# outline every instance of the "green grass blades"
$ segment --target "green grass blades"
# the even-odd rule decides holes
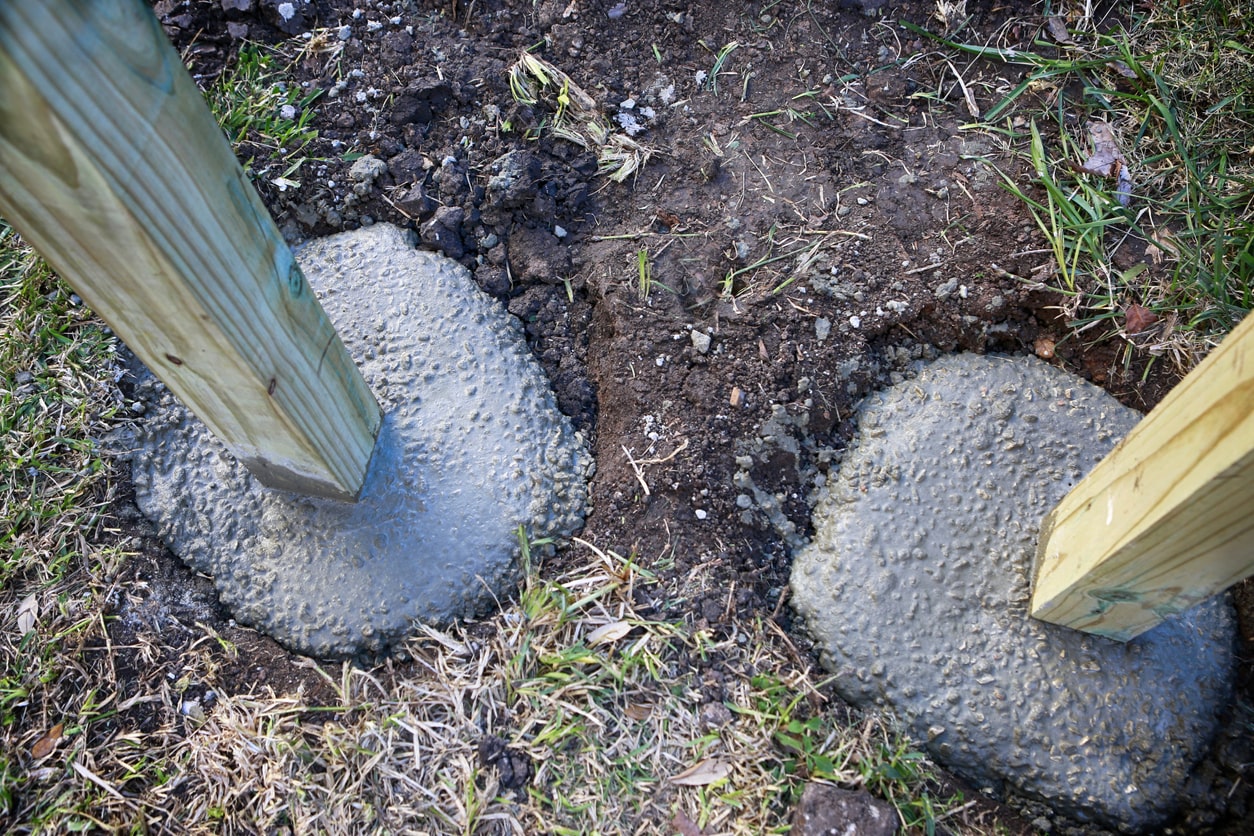
[[[1095,338],[1117,336],[1125,341],[1125,361],[1134,353],[1168,358],[1181,373],[1190,369],[1254,306],[1254,123],[1254,50],[1248,45],[1249,5],[1217,1],[1163,5],[1121,27],[1102,27],[1079,13],[1051,18],[1052,42],[1040,38],[1032,51],[942,41],[952,49],[1030,68],[1025,77],[985,114],[984,124],[970,127],[1014,138],[1035,175],[1029,188],[1003,172],[1004,186],[1028,207],[1054,260],[1054,278],[1046,283],[1062,294],[1062,308],[1075,334]]]
[[[115,384],[115,339],[10,226],[0,220],[0,471],[0,611],[14,616],[0,633],[0,795],[0,821],[29,823],[50,833],[95,826],[89,812],[104,791],[91,785],[78,794],[67,791],[78,773],[67,772],[66,758],[81,758],[88,727],[116,712],[89,683],[80,648],[103,635],[103,610],[110,580],[121,558],[117,549],[103,545],[104,511],[112,499],[116,475],[93,441],[109,430],[124,406]]]
[[[310,127],[314,104],[322,94],[321,89],[307,91],[283,81],[288,62],[277,50],[246,42],[236,55],[234,61],[206,91],[206,101],[240,157],[250,158],[250,146],[279,151],[287,169],[281,176],[287,185],[300,185],[290,177],[303,160],[297,158],[303,150],[317,135],[317,131]]]
[[[45,585],[56,581],[67,571],[71,556],[83,550],[85,531],[95,524],[99,509],[107,499],[106,465],[91,438],[104,430],[123,405],[114,384],[115,338],[6,223],[0,220],[0,434],[5,440],[0,455],[0,576],[7,587],[20,577],[30,577]]]

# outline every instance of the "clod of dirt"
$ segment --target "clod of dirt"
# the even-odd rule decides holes
[[[496,200],[502,208],[513,209],[521,207],[534,196],[536,182],[541,174],[541,161],[538,156],[527,151],[515,150],[507,153],[496,159],[491,165],[492,175],[487,184],[488,194]]]
[[[512,273],[522,281],[532,282],[537,281],[558,284],[571,273],[571,259],[567,248],[559,243],[552,230],[539,228],[521,227],[511,234],[509,244],[509,263]]]
[[[148,425],[133,467],[137,501],[170,549],[197,570],[212,575],[222,600],[237,618],[302,653],[324,658],[379,653],[410,632],[413,621],[445,622],[486,610],[518,576],[519,525],[534,539],[569,536],[583,524],[590,457],[582,437],[558,411],[553,394],[527,348],[519,323],[477,289],[465,268],[438,256],[414,250],[401,229],[382,224],[308,243],[296,257],[386,413],[362,497],[355,505],[266,490],[182,407],[169,402]]]
[[[810,783],[805,789],[794,813],[791,836],[834,836],[838,834],[858,834],[862,836],[891,836],[898,832],[898,814],[892,806],[864,791],[851,791],[821,783]]]
[[[459,206],[445,206],[437,209],[431,219],[420,226],[419,231],[422,241],[452,259],[461,258],[465,253],[461,235],[461,227],[465,218],[465,211]]]
[[[1029,619],[1027,609],[1039,522],[1048,510],[1137,422],[1139,415],[1097,388],[1035,359],[957,355],[935,361],[916,376],[869,400],[861,410],[859,436],[815,514],[815,538],[797,557],[792,576],[793,599],[818,641],[823,664],[836,675],[836,689],[854,704],[890,706],[936,758],[981,787],[1004,787],[1044,800],[1059,812],[1136,832],[1155,827],[1180,803],[1192,770],[1205,753],[1231,695],[1236,634],[1231,604],[1221,596],[1124,644]]]
[[[480,739],[478,746],[478,754],[480,766],[485,768],[494,766],[498,769],[499,787],[506,790],[522,790],[527,787],[534,773],[534,768],[530,757],[524,752],[509,748],[502,739],[493,735],[488,735]]]

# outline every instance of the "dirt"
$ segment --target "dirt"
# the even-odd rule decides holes
[[[1090,345],[1068,338],[1056,310],[1059,296],[1029,279],[1047,276],[1050,257],[1038,228],[998,181],[1026,171],[992,136],[963,128],[974,120],[967,93],[986,110],[1018,79],[1010,68],[964,62],[954,67],[896,20],[941,31],[931,3],[689,3],[670,0],[429,3],[315,0],[286,20],[263,0],[160,1],[157,14],[202,84],[209,85],[244,39],[282,47],[294,61],[289,73],[308,92],[321,91],[309,125],[317,131],[298,170],[259,143],[240,147],[261,193],[291,243],[376,221],[412,227],[426,246],[457,259],[520,320],[566,414],[593,439],[597,468],[585,540],[629,555],[668,580],[667,610],[717,633],[730,613],[772,616],[806,648],[785,600],[793,543],[808,532],[807,492],[838,464],[859,399],[907,370],[912,361],[951,351],[1035,352],[1146,410],[1177,380],[1163,362],[1150,364],[1116,338]],[[241,688],[303,684],[315,700],[323,680],[272,643],[228,621],[203,578],[180,600],[191,575],[167,554],[149,548],[127,568],[133,600],[121,601],[115,641],[126,644],[128,619],[163,618],[171,654],[187,653],[194,639],[181,622],[196,617],[224,639],[215,652],[227,681]],[[596,154],[549,132],[553,111],[512,97],[507,70],[527,48],[570,75],[614,125],[643,126],[633,138],[653,152],[637,173],[620,184],[598,173]],[[972,2],[963,39],[1028,48],[1045,22],[1032,4]],[[1190,811],[1185,820],[1236,834],[1241,823],[1214,811]],[[641,292],[639,252],[646,251],[654,285]],[[715,83],[709,79],[720,52],[732,42]],[[363,154],[385,163],[370,177]]]

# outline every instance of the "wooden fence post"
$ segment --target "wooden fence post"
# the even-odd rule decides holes
[[[150,9],[139,0],[0,0],[0,212],[111,326],[120,337],[265,485],[351,501],[360,492],[381,420],[380,408],[308,285],[196,87]]]
[[[1249,316],[1191,373],[1045,518],[1039,540],[1031,613],[1036,618],[1125,641],[1254,573],[1254,316]]]

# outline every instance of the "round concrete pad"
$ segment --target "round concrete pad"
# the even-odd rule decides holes
[[[583,523],[591,459],[584,441],[558,411],[550,387],[529,352],[517,320],[476,288],[467,270],[446,258],[413,249],[405,233],[396,227],[379,225],[309,243],[297,253],[299,264],[386,413],[361,500],[354,505],[264,489],[184,408],[168,403],[148,426],[133,468],[138,502],[173,552],[215,580],[221,598],[237,618],[298,651],[320,658],[378,653],[410,633],[413,621],[444,622],[486,610],[518,577],[519,525],[534,539],[572,535]]]
[[[1204,754],[1230,695],[1236,633],[1231,605],[1221,596],[1124,644],[1032,620],[1027,614],[1037,529],[1042,517],[1140,418],[1102,391],[1035,359],[967,355],[944,358],[924,368],[917,376],[869,399],[861,410],[859,438],[814,514],[815,538],[796,559],[792,577],[793,597],[844,697],[857,705],[890,707],[937,759],[982,787],[1010,788],[1047,801],[1058,811],[1135,831],[1152,826],[1178,805],[1189,771]]]

